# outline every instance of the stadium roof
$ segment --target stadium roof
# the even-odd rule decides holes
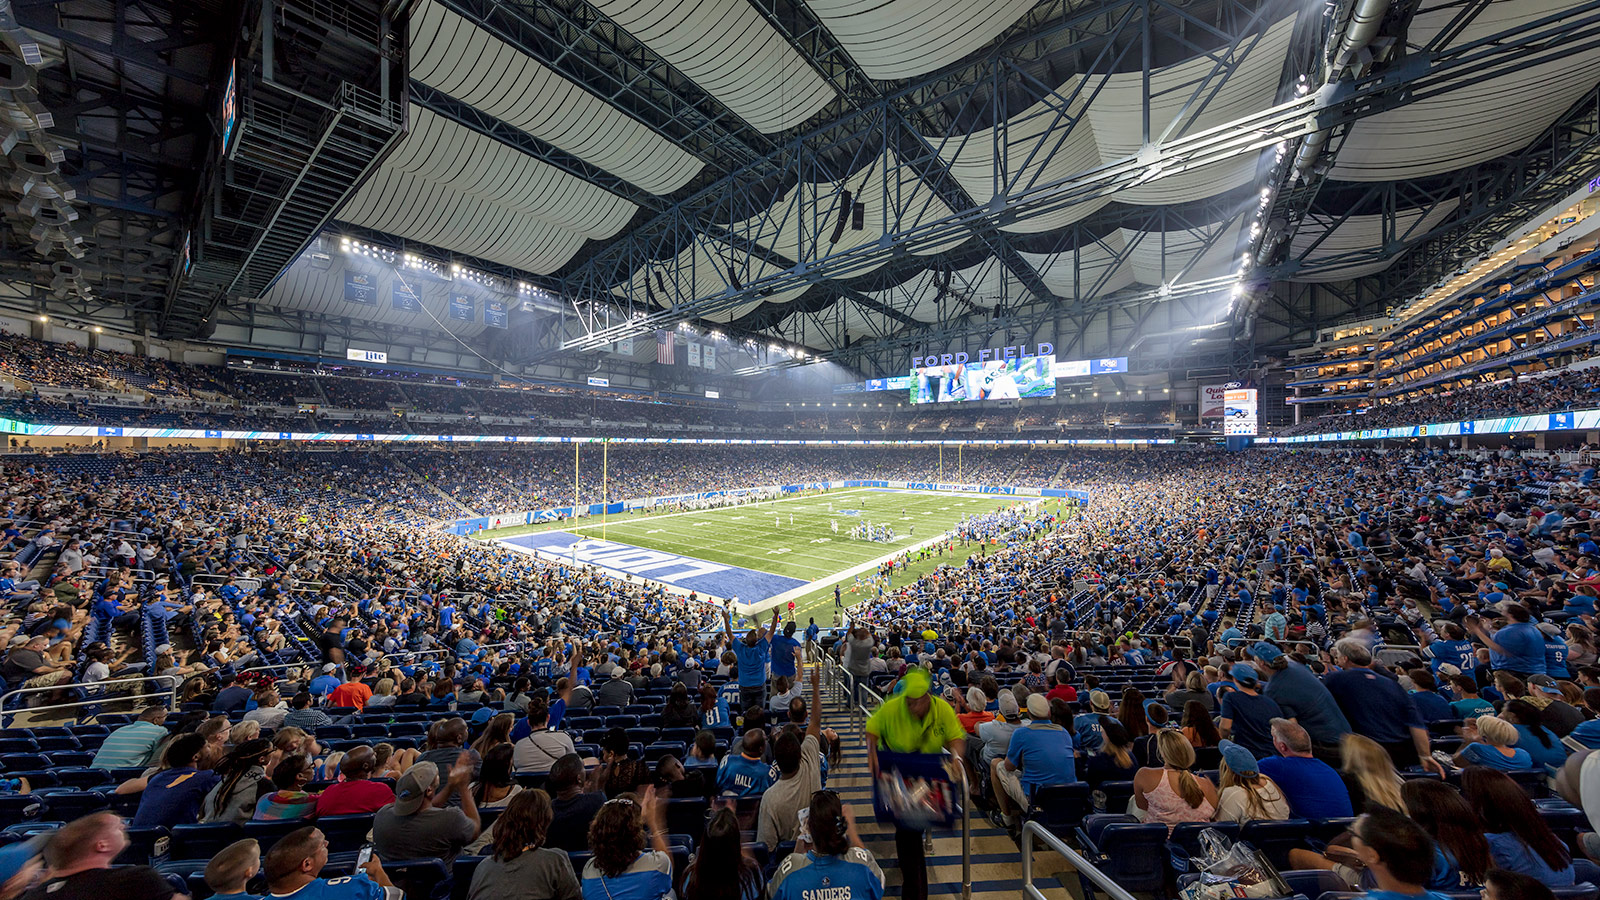
[[[1386,0],[670,0],[395,0],[372,8],[407,20],[402,133],[325,206],[332,232],[417,252],[539,286],[564,302],[611,308],[562,350],[575,351],[693,318],[835,351],[854,344],[983,326],[1028,308],[1072,316],[1123,305],[1139,311],[1180,296],[1190,324],[1249,319],[1273,282],[1327,282],[1380,276],[1411,249],[1481,216],[1484,197],[1469,178],[1536,145],[1600,83],[1599,3],[1505,0],[1428,7]],[[18,32],[52,51],[38,76],[92,218],[86,270],[102,297],[148,308],[157,292],[172,311],[171,268],[204,189],[179,177],[203,152],[191,131],[177,145],[115,129],[85,95],[90,90],[198,111],[208,102],[193,82],[215,77],[222,54],[170,54],[152,33],[142,57],[109,32],[130,0],[15,1]],[[346,262],[313,252],[262,285],[261,304],[283,310],[416,324],[384,303],[354,308],[340,301]],[[139,230],[126,185],[138,142],[163,150],[169,189],[136,212],[165,218],[167,228]],[[423,284],[424,326],[475,335],[484,326],[440,316],[449,288]],[[200,34],[194,15],[138,3],[155,32]],[[315,26],[320,6],[283,0],[275,8],[296,8]],[[38,281],[38,259],[19,260]]]

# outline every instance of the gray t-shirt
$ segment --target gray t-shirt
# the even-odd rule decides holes
[[[634,697],[634,688],[626,679],[618,678],[612,678],[600,687],[597,694],[596,704],[600,706],[614,706],[619,707],[629,705]]]
[[[394,860],[437,858],[443,860],[448,871],[463,848],[477,836],[478,828],[459,808],[426,808],[408,816],[397,815],[392,804],[379,810],[375,815],[372,831],[375,851],[381,859]]]
[[[859,639],[852,637],[848,639],[842,662],[847,672],[856,677],[863,678],[869,674],[871,665],[871,653],[874,643],[873,638]]]
[[[549,847],[520,853],[514,860],[501,861],[491,856],[483,860],[475,869],[467,900],[580,900],[582,891],[567,854]]]
[[[781,778],[762,794],[758,815],[758,826],[756,840],[772,848],[782,841],[794,840],[798,833],[798,810],[809,807],[812,794],[821,789],[821,757],[819,740],[814,736],[808,735],[803,738],[801,759],[797,773],[791,778]]]

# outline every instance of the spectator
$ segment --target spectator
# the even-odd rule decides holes
[[[1457,674],[1450,677],[1450,682],[1458,699],[1451,701],[1450,706],[1456,717],[1465,718],[1495,711],[1493,704],[1479,696],[1479,689],[1475,680],[1467,675]]]
[[[395,800],[394,790],[386,784],[372,780],[377,760],[375,751],[369,746],[357,746],[348,751],[341,761],[339,769],[340,779],[318,795],[315,812],[316,816],[374,813]]]
[[[328,843],[324,834],[313,825],[292,832],[277,841],[268,852],[263,866],[271,898],[290,898],[309,887],[315,888],[295,900],[387,900],[386,890],[395,887],[382,867],[380,856],[374,851],[363,870],[356,872],[353,877],[328,880],[317,876],[328,864]]]
[[[1486,875],[1482,895],[1483,900],[1554,900],[1555,896],[1549,887],[1537,879],[1530,876],[1501,869],[1493,869]]]
[[[1184,708],[1181,730],[1184,735],[1196,749],[1218,747],[1222,739],[1211,714],[1207,707],[1197,701],[1190,701]]]
[[[474,871],[467,900],[578,900],[583,893],[566,853],[546,846],[553,820],[551,798],[542,790],[534,789],[520,792],[513,797],[494,824],[493,853],[481,862]]]
[[[1021,725],[1020,707],[1014,692],[1002,691],[997,701],[998,712],[995,718],[978,726],[977,741],[967,749],[970,756],[975,746],[978,752],[975,771],[988,772],[993,762],[1005,757],[1012,736]]]
[[[1336,770],[1321,760],[1314,758],[1312,742],[1306,730],[1289,719],[1275,718],[1270,723],[1273,742],[1277,755],[1259,759],[1258,766],[1262,774],[1272,779],[1285,794],[1293,815],[1300,818],[1315,819],[1350,817],[1353,813],[1350,796]]]
[[[113,813],[107,811],[89,814],[63,826],[50,837],[45,853],[49,867],[46,879],[21,895],[20,900],[166,900],[187,900],[187,896],[177,893],[167,879],[147,865],[113,866],[114,862],[129,845],[126,824]]]
[[[328,694],[328,703],[329,707],[354,708],[359,711],[364,709],[375,692],[361,680],[361,672],[359,668],[353,667],[348,677]]]
[[[1347,734],[1341,746],[1343,762],[1341,773],[1354,810],[1363,811],[1379,806],[1401,812],[1405,812],[1400,793],[1402,782],[1390,756],[1375,741],[1358,734]]]
[[[759,864],[743,849],[738,818],[732,809],[724,807],[714,813],[706,825],[705,839],[696,851],[684,883],[684,900],[759,900],[763,895],[763,880]]]
[[[1402,799],[1410,817],[1426,831],[1435,842],[1434,870],[1427,885],[1431,890],[1448,891],[1469,890],[1482,883],[1491,864],[1490,851],[1479,816],[1454,787],[1433,779],[1414,779],[1406,782],[1402,789]]]
[[[1355,856],[1370,875],[1376,888],[1367,894],[1369,900],[1444,900],[1443,895],[1425,889],[1433,869],[1434,849],[1432,842],[1422,828],[1401,814],[1389,809],[1376,809],[1360,817],[1353,826],[1354,837],[1352,848]]]
[[[549,772],[554,763],[562,757],[575,752],[575,746],[569,733],[551,730],[549,726],[550,713],[547,699],[542,695],[536,695],[529,698],[527,723],[531,729],[530,733],[516,741],[513,752],[513,763],[517,772],[540,774]]]
[[[661,900],[672,895],[672,859],[665,840],[664,804],[658,801],[652,786],[642,796],[626,795],[607,801],[595,816],[588,835],[588,845],[594,854],[582,871],[582,891],[584,900],[613,900],[618,897],[633,900]]]
[[[0,847],[0,900],[14,900],[25,891],[32,887],[44,870],[42,854],[50,839],[50,835],[42,834],[28,839]]]
[[[460,751],[441,792],[438,770],[434,763],[418,761],[397,781],[395,801],[375,814],[372,832],[375,851],[390,859],[439,858],[449,871],[461,850],[478,836],[482,824],[469,788],[472,772],[471,759],[467,751]],[[452,795],[461,798],[460,808],[447,806]]]
[[[782,841],[794,840],[798,831],[798,815],[813,793],[821,789],[821,729],[822,701],[820,693],[820,666],[811,666],[810,670],[811,690],[806,729],[802,736],[786,729],[773,743],[774,762],[779,774],[778,780],[762,793],[758,811],[756,840],[774,849]]]
[[[1546,659],[1544,635],[1532,622],[1529,610],[1520,604],[1508,602],[1502,605],[1501,610],[1508,624],[1491,633],[1480,616],[1469,614],[1464,623],[1469,632],[1490,650],[1490,666],[1495,672],[1505,671],[1525,681],[1533,674],[1546,674]]]
[[[418,757],[419,761],[431,762],[441,771],[451,770],[457,763],[460,754],[465,753],[471,761],[472,777],[477,777],[482,764],[482,759],[478,752],[466,746],[469,730],[466,720],[458,716],[435,721],[428,730],[428,748]]]
[[[552,795],[553,821],[549,832],[551,845],[563,851],[576,852],[588,849],[586,840],[592,822],[607,798],[598,791],[585,791],[586,780],[583,761],[575,752],[558,759],[551,769],[545,785]]]
[[[1571,858],[1567,848],[1550,829],[1520,786],[1503,772],[1476,766],[1463,770],[1461,780],[1464,797],[1480,813],[1495,867],[1531,876],[1552,888],[1569,886],[1575,883]]]
[[[253,819],[259,821],[274,821],[304,818],[315,814],[318,797],[303,789],[313,778],[314,771],[312,762],[305,756],[293,755],[280,759],[272,773],[272,784],[276,790],[260,798],[255,807]]]
[[[1326,753],[1335,751],[1341,736],[1351,730],[1351,725],[1327,686],[1306,667],[1290,658],[1277,646],[1266,641],[1260,641],[1250,646],[1249,655],[1256,660],[1258,673],[1266,682],[1263,693],[1278,705],[1282,717],[1295,719],[1310,735],[1315,748],[1322,747]]]
[[[283,727],[289,711],[288,706],[282,700],[277,688],[269,685],[258,688],[254,696],[256,708],[245,712],[244,720],[258,722],[262,728],[278,729]]]
[[[141,795],[138,808],[129,825],[133,827],[172,827],[179,824],[197,823],[202,801],[220,780],[215,772],[197,769],[194,764],[206,743],[206,739],[198,734],[185,734],[176,738],[168,745],[163,758],[164,769],[150,776]]]
[[[256,739],[238,745],[227,756],[217,770],[220,780],[206,796],[202,805],[200,822],[227,822],[241,824],[250,819],[261,796],[266,792],[269,779],[268,764],[276,765],[271,742],[260,739]]]
[[[811,900],[822,897],[848,897],[852,900],[880,900],[884,895],[884,876],[877,862],[861,841],[851,808],[841,803],[835,792],[821,790],[812,796],[809,808],[808,825],[811,840],[809,845],[799,846],[781,862],[768,884],[769,896],[774,900]],[[826,892],[830,887],[840,893]]]
[[[1220,705],[1220,736],[1234,741],[1257,757],[1269,756],[1273,752],[1271,723],[1272,719],[1284,717],[1277,702],[1259,692],[1259,678],[1255,667],[1245,663],[1236,663],[1229,671],[1236,688],[1223,696]]]
[[[1083,779],[1093,788],[1099,789],[1103,783],[1110,781],[1131,781],[1140,769],[1132,755],[1133,742],[1120,722],[1107,716],[1102,721],[1103,740],[1099,749],[1088,759]]]
[[[206,884],[213,892],[213,900],[262,900],[261,895],[247,893],[248,882],[261,870],[261,855],[259,843],[253,839],[243,839],[228,846],[211,859],[205,868],[203,877]]]
[[[1431,756],[1428,733],[1409,696],[1397,681],[1380,675],[1372,669],[1373,654],[1359,638],[1347,637],[1334,644],[1333,656],[1342,670],[1328,676],[1325,681],[1329,690],[1350,723],[1350,731],[1376,741],[1390,754],[1395,766],[1403,768],[1420,763],[1425,769],[1442,774],[1442,767]]]
[[[280,727],[293,727],[311,731],[323,726],[333,724],[333,720],[322,710],[313,706],[313,695],[305,690],[294,695],[291,703],[292,709],[282,718]]]
[[[1518,741],[1520,736],[1515,726],[1506,720],[1490,715],[1481,715],[1467,724],[1466,734],[1470,741],[1454,757],[1455,764],[1460,767],[1479,765],[1504,771],[1525,770],[1533,768],[1532,758],[1528,752],[1514,746]]]
[[[1194,749],[1179,731],[1165,730],[1158,735],[1157,746],[1164,765],[1160,768],[1143,768],[1134,776],[1134,804],[1145,813],[1143,821],[1168,825],[1169,834],[1178,823],[1211,821],[1215,812],[1218,798],[1215,787],[1208,778],[1197,777],[1190,771],[1196,760]]]
[[[502,743],[490,749],[484,757],[482,769],[472,788],[474,799],[479,809],[504,808],[523,788],[514,780],[512,763],[513,751],[511,744]]]
[[[254,692],[248,687],[238,684],[235,675],[230,672],[223,672],[217,677],[220,688],[211,707],[211,712],[224,715],[244,711]]]
[[[760,796],[772,785],[771,767],[764,759],[766,744],[766,732],[760,728],[753,728],[745,732],[737,752],[730,752],[719,767],[717,778],[717,792],[723,796]]]
[[[1051,702],[1045,695],[1031,694],[1027,702],[1029,722],[1012,735],[1005,758],[995,760],[991,767],[991,782],[1000,819],[1005,827],[1015,826],[1017,814],[1029,810],[1032,794],[1039,788],[1077,782],[1071,732],[1052,718]]]
[[[1531,703],[1521,698],[1506,703],[1500,717],[1514,725],[1518,735],[1517,748],[1528,752],[1535,767],[1558,768],[1565,763],[1567,755],[1566,748],[1552,731],[1541,723],[1542,717],[1541,711]]]
[[[43,635],[37,635],[11,648],[0,665],[0,677],[12,688],[32,688],[51,687],[72,681],[72,668],[70,664],[53,662],[48,655],[51,640]]]
[[[170,736],[164,725],[168,712],[166,705],[153,705],[145,708],[136,721],[113,730],[96,752],[92,762],[94,768],[109,769],[143,767],[152,764],[157,748]]]
[[[1283,791],[1269,777],[1262,775],[1254,757],[1241,746],[1230,741],[1224,741],[1220,746],[1222,759],[1219,768],[1220,792],[1215,817],[1217,821],[1232,821],[1240,823],[1259,820],[1283,821],[1290,818],[1291,810]]]

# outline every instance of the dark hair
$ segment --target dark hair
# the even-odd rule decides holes
[[[539,789],[528,789],[520,792],[512,798],[494,825],[493,857],[503,862],[514,860],[526,850],[538,849],[544,845],[553,816],[553,810],[549,795]]]
[[[300,691],[292,698],[291,705],[296,709],[305,709],[310,706],[312,699],[311,694],[305,691]]]
[[[1455,788],[1442,782],[1428,779],[1416,779],[1405,782],[1401,790],[1401,797],[1411,818],[1426,831],[1457,864],[1470,883],[1483,883],[1484,874],[1492,864],[1491,853],[1478,815]]]
[[[1485,886],[1494,888],[1497,895],[1504,900],[1555,900],[1551,888],[1532,876],[1503,869],[1494,869],[1487,873],[1483,881]]]
[[[1421,826],[1404,815],[1386,807],[1372,806],[1355,824],[1354,833],[1370,847],[1395,878],[1402,883],[1425,886],[1432,874],[1434,863],[1434,848],[1432,840]]]
[[[1193,728],[1197,736],[1200,737],[1206,747],[1213,747],[1220,744],[1221,736],[1210,713],[1202,702],[1198,700],[1188,700],[1184,708],[1182,722],[1182,727]]]
[[[820,790],[812,793],[809,804],[808,825],[813,845],[819,853],[832,856],[842,855],[849,849],[848,824],[844,819],[842,803],[837,793],[829,790]]]
[[[629,794],[608,801],[601,806],[591,822],[588,835],[588,845],[593,851],[593,863],[602,876],[613,878],[620,876],[638,859],[645,847],[645,835],[642,822],[641,809],[633,795]]]
[[[761,874],[758,864],[743,852],[740,828],[737,816],[733,809],[724,807],[717,810],[706,824],[704,840],[696,854],[686,879],[683,895],[698,900],[737,900],[760,892]]]
[[[1543,712],[1526,699],[1519,698],[1507,701],[1502,711],[1502,717],[1509,715],[1515,719],[1514,724],[1519,724],[1528,729],[1543,748],[1551,749],[1555,742],[1553,734],[1542,725]]]
[[[206,815],[218,815],[237,788],[239,783],[253,768],[260,766],[272,749],[272,743],[263,739],[253,739],[236,746],[222,761],[216,769],[222,774],[222,781],[211,796],[216,798],[214,810],[208,802],[203,811]]]
[[[605,791],[608,797],[613,798],[636,792],[653,783],[653,776],[647,763],[640,759],[629,757],[612,762],[606,776]]]
[[[581,785],[585,776],[585,769],[581,757],[576,753],[569,753],[555,760],[550,769],[545,785],[552,793],[559,793],[575,786]]]
[[[792,774],[799,770],[802,759],[803,746],[800,739],[791,732],[786,731],[773,742],[773,757],[781,774],[786,775]]]
[[[1481,813],[1486,833],[1513,833],[1532,851],[1554,870],[1565,869],[1571,862],[1570,852],[1545,822],[1520,786],[1507,774],[1479,766],[1472,766],[1463,771],[1461,778],[1463,792],[1469,803]]]
[[[1123,692],[1117,718],[1132,739],[1147,735],[1151,732],[1150,725],[1143,708],[1145,700],[1144,695],[1136,688],[1129,686]]]
[[[513,745],[501,743],[493,747],[483,756],[478,780],[473,793],[475,801],[482,802],[485,786],[508,787],[513,783]]]
[[[295,790],[299,788],[298,778],[302,774],[311,770],[313,765],[306,756],[296,754],[281,759],[274,769],[272,776],[272,783],[278,790]]]
[[[163,755],[163,762],[169,768],[180,768],[190,765],[204,748],[206,744],[206,738],[193,733],[179,735],[169,743]]]

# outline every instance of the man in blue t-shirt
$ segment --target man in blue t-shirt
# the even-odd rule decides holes
[[[787,678],[792,684],[797,680],[797,656],[801,643],[793,637],[797,625],[792,620],[785,625],[782,633],[774,636],[771,640],[770,659],[772,681],[780,677]]]
[[[324,834],[313,825],[292,832],[275,842],[263,861],[262,872],[268,882],[269,896],[283,900],[386,900],[385,888],[395,887],[383,869],[379,857],[374,853],[364,868],[352,877],[324,879],[317,876],[328,863],[328,843]]]
[[[1546,674],[1544,635],[1531,621],[1531,615],[1525,606],[1514,603],[1508,603],[1503,606],[1504,616],[1509,620],[1507,625],[1491,633],[1481,618],[1469,615],[1465,623],[1468,630],[1490,650],[1490,666],[1496,671],[1507,671],[1524,680],[1534,674]]]
[[[739,747],[732,748],[717,772],[717,789],[720,796],[760,796],[776,781],[772,765],[763,761],[767,736],[762,729],[753,728],[746,732]]]
[[[1276,701],[1260,693],[1259,673],[1248,663],[1235,663],[1229,672],[1236,689],[1222,696],[1219,714],[1219,723],[1223,737],[1229,737],[1249,751],[1259,759],[1271,755],[1272,750],[1270,720],[1284,716]]]
[[[1074,783],[1076,779],[1072,735],[1071,731],[1052,720],[1052,702],[1044,695],[1036,693],[1028,696],[1027,709],[1030,722],[1013,733],[1004,759],[995,759],[991,765],[992,782],[1000,817],[1007,827],[1015,823],[1017,813],[1027,811],[1033,793],[1037,788]]]
[[[1543,636],[1546,669],[1545,674],[1555,679],[1570,679],[1571,675],[1567,663],[1569,648],[1562,636],[1560,629],[1555,623],[1543,622],[1537,626]]]
[[[1431,758],[1428,733],[1413,701],[1398,681],[1374,670],[1372,653],[1360,639],[1348,637],[1334,643],[1333,652],[1334,660],[1341,670],[1327,676],[1324,681],[1355,733],[1368,737],[1383,746],[1399,769],[1419,764],[1443,777],[1444,773],[1439,763]]]
[[[1277,703],[1284,717],[1295,719],[1311,734],[1313,742],[1337,755],[1340,738],[1351,730],[1349,722],[1323,683],[1305,666],[1290,659],[1279,647],[1267,641],[1258,641],[1248,649],[1249,655],[1256,661],[1258,673],[1267,681],[1263,693]]]
[[[1441,638],[1431,641],[1426,648],[1431,656],[1430,668],[1437,674],[1440,666],[1447,664],[1453,665],[1462,671],[1469,672],[1475,667],[1475,647],[1467,638],[1466,631],[1456,622],[1444,622],[1440,629]]]
[[[1289,719],[1276,718],[1269,721],[1273,746],[1278,755],[1260,757],[1258,764],[1259,770],[1279,786],[1289,804],[1292,815],[1299,818],[1316,819],[1353,816],[1350,796],[1338,772],[1324,761],[1313,757],[1311,738],[1304,728]]]
[[[740,639],[734,637],[731,624],[731,607],[725,609],[725,633],[736,656],[738,669],[737,682],[740,693],[741,714],[764,708],[766,700],[767,666],[770,654],[770,631],[766,626],[751,630]],[[779,612],[775,607],[771,625],[775,632]]]

